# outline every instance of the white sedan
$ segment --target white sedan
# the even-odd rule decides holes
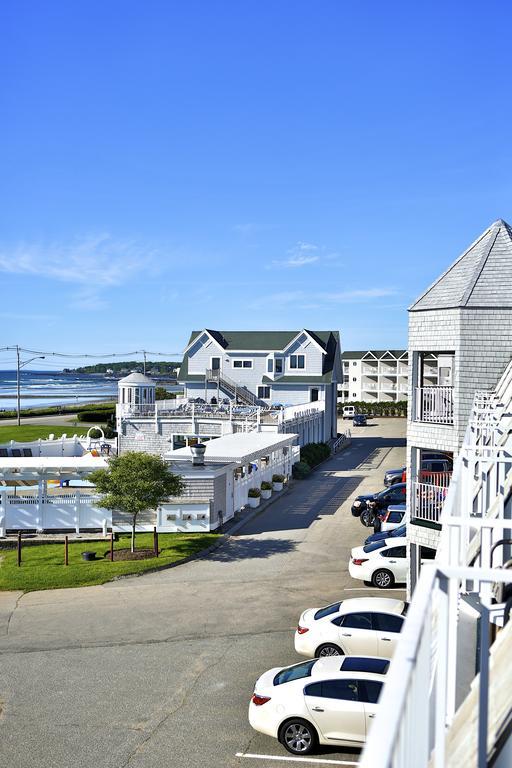
[[[303,612],[299,620],[294,639],[295,651],[309,658],[352,654],[363,654],[390,658],[394,651],[407,609],[407,604],[400,600],[383,598],[352,598],[317,609],[309,609]]]
[[[364,743],[372,721],[377,711],[377,704],[389,665],[388,659],[348,656],[342,659],[332,657],[303,662],[290,667],[270,669],[258,679],[249,707],[249,722],[255,730],[278,739],[289,752],[300,755],[305,755],[313,751],[318,744],[323,744],[361,747]]]
[[[370,582],[377,588],[390,588],[397,582],[406,582],[409,565],[409,560],[406,549],[407,539],[404,537],[381,540],[361,547],[352,548],[349,566],[349,572],[352,578]]]

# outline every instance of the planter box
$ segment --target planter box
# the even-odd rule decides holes
[[[256,497],[249,497],[248,500],[248,504],[251,508],[255,508],[259,507],[260,503],[260,497],[254,498]]]
[[[283,489],[283,483],[272,482],[273,488],[273,490],[276,491],[282,491]]]
[[[270,498],[272,494],[272,490],[266,490],[262,489],[261,492],[261,498],[265,499],[266,500]]]

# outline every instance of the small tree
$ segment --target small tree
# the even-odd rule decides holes
[[[106,469],[95,470],[88,478],[96,487],[100,495],[100,503],[106,509],[119,511],[130,515],[132,520],[131,552],[135,552],[135,532],[137,517],[140,512],[154,508],[171,496],[180,495],[184,489],[184,484],[180,477],[170,472],[165,462],[158,456],[137,452],[127,452],[110,460]]]

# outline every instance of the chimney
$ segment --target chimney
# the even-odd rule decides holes
[[[192,461],[193,466],[204,466],[204,454],[205,456],[206,445],[199,443],[192,446],[191,445]]]

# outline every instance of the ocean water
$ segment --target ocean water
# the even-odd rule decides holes
[[[109,380],[101,375],[93,375],[57,372],[22,370],[20,374],[21,409],[46,405],[68,405],[112,399],[117,396],[117,381]],[[0,371],[0,410],[11,410],[16,408],[16,371]]]

